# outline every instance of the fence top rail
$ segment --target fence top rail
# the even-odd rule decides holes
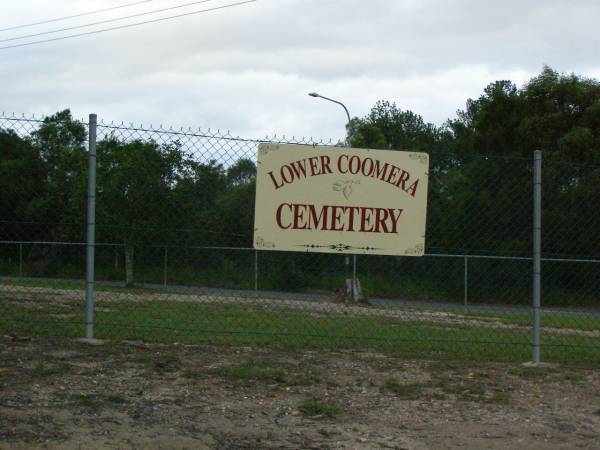
[[[8,241],[0,241],[0,244],[26,244],[49,245],[60,245],[81,246],[85,246],[89,244],[82,242],[76,242],[54,241],[18,241],[10,240]],[[95,243],[96,246],[123,246],[123,244],[109,243]]]
[[[211,129],[203,130],[201,129],[195,130],[190,127],[186,129],[183,127],[176,129],[172,127],[166,128],[161,125],[157,128],[150,127],[150,128],[139,125],[120,123],[121,124],[99,122],[97,127],[100,129],[117,130],[135,132],[141,132],[151,134],[163,134],[175,136],[180,136],[211,139],[219,139],[249,143],[255,144],[266,143],[281,143],[318,146],[335,146],[340,144],[341,140],[336,142],[332,139],[323,139],[315,140],[311,137],[309,138],[292,136],[291,138],[284,135],[280,136],[275,135],[262,138],[245,138],[238,136],[232,135],[229,130],[223,132],[219,129],[215,131]]]
[[[455,258],[466,259],[482,259],[503,260],[532,261],[533,257],[490,255],[459,254],[427,253],[423,256],[430,257]],[[161,248],[161,249],[170,248],[185,248],[201,250],[216,250],[239,251],[260,251],[250,247],[211,246],[162,245],[146,245],[142,247]],[[0,241],[0,244],[14,245],[21,244],[56,245],[87,246],[88,244],[84,242],[43,241],[21,241],[9,240],[7,241]],[[600,259],[590,258],[562,258],[542,257],[540,261],[551,262],[582,263],[600,263]],[[118,243],[95,243],[94,245],[99,247],[103,246],[114,247],[124,247],[126,244]]]

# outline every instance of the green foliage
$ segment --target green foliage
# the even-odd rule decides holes
[[[312,417],[319,416],[323,416],[332,418],[339,415],[344,412],[341,406],[331,402],[321,400],[315,397],[312,398],[306,400],[297,408],[306,416]]]
[[[414,399],[418,398],[425,385],[417,383],[403,384],[395,379],[387,379],[381,387],[381,392],[390,392],[394,394],[399,397],[406,399]]]
[[[31,136],[32,145],[38,153],[44,165],[45,187],[42,191],[42,195],[38,195],[38,200],[32,207],[36,216],[43,217],[45,222],[62,223],[81,222],[81,212],[86,210],[87,173],[87,153],[85,145],[85,128],[80,122],[73,120],[69,109],[44,119],[43,123]],[[69,226],[57,226],[52,231],[54,240],[70,240],[79,235]]]
[[[531,359],[531,346],[530,333],[527,329],[504,327],[497,328],[474,316],[475,321],[459,323],[414,319],[338,314],[318,315],[308,310],[278,308],[277,299],[269,298],[270,307],[245,304],[241,298],[239,304],[221,304],[217,299],[213,303],[198,301],[152,301],[154,291],[140,294],[115,295],[96,302],[95,325],[95,336],[101,339],[120,340],[136,340],[160,342],[201,343],[242,346],[249,345],[303,349],[315,348],[340,349],[372,349],[410,358],[429,359],[455,359],[475,361],[489,360],[523,362]],[[3,319],[0,323],[0,333],[13,335],[58,336],[80,337],[85,331],[85,309],[83,303],[71,301],[64,303],[48,301],[49,293],[33,301],[18,293],[4,297]],[[565,333],[551,329],[564,320],[564,325],[576,331],[581,321],[556,315],[542,334],[542,352],[545,361],[598,366],[600,362],[599,339],[596,335],[587,336],[577,333]],[[178,370],[174,360],[157,360],[160,364],[154,369],[154,358],[147,361],[151,370]]]
[[[378,101],[364,118],[354,118],[348,125],[348,143],[357,147],[427,151],[430,155],[427,231],[428,252],[464,253],[529,254],[531,247],[531,151],[541,149],[544,153],[544,231],[553,235],[544,238],[545,252],[564,255],[600,255],[600,241],[589,236],[599,229],[600,171],[571,164],[559,164],[557,160],[600,166],[600,82],[580,76],[561,74],[547,67],[520,88],[507,79],[490,83],[478,98],[468,100],[463,111],[440,127],[425,122],[422,117],[389,101]],[[254,217],[256,164],[245,156],[226,165],[213,160],[200,161],[180,143],[164,144],[150,140],[124,141],[114,134],[98,141],[96,241],[122,244],[135,249],[136,270],[145,281],[154,281],[163,274],[163,247],[181,256],[180,267],[172,272],[173,279],[221,286],[254,285],[247,275],[252,261],[245,257],[232,262],[215,254],[200,256],[182,249],[214,245],[226,247],[251,246]],[[85,233],[87,181],[86,129],[67,109],[45,119],[28,137],[21,137],[11,130],[0,130],[0,240],[81,241]],[[315,288],[332,291],[347,274],[338,264],[331,272],[329,263],[317,264],[303,256],[280,255],[267,260],[268,272],[260,275],[264,288],[292,290]],[[73,256],[69,265],[61,264],[56,246],[28,246],[24,274],[80,276],[83,253]],[[392,269],[405,272],[412,281],[425,270],[427,283],[443,298],[456,297],[461,285],[438,287],[432,280],[448,276],[448,264],[441,270],[435,266],[419,267],[387,258],[386,263]],[[398,286],[379,277],[381,270],[365,266],[362,274],[367,290],[391,296],[400,289],[413,290],[407,283]],[[107,262],[98,265],[109,280],[124,271],[123,255],[116,255]],[[552,281],[562,289],[576,288],[577,277],[564,277]],[[0,264],[15,265],[15,249],[4,249]],[[473,277],[498,277],[494,271],[473,269]],[[514,285],[523,281],[516,275],[502,282]],[[77,249],[60,251],[70,257]]]
[[[540,75],[533,78],[520,90],[512,82],[504,80],[491,83],[477,100],[468,100],[465,111],[459,111],[457,119],[448,121],[447,126],[453,137],[449,144],[457,151],[491,155],[518,155],[530,159],[532,150],[537,149],[543,150],[546,158],[593,164],[600,164],[600,82],[573,74],[569,75],[561,74],[545,66]]]
[[[410,111],[404,111],[398,108],[396,104],[385,101],[379,101],[364,119],[353,119],[348,126],[348,140],[353,147],[367,148],[429,151],[439,143],[444,133],[434,125],[423,121],[422,117]]]
[[[22,221],[35,221],[44,220],[48,208],[44,206],[45,201],[39,201],[44,198],[46,169],[39,151],[32,145],[30,140],[20,138],[13,130],[0,130],[0,210],[2,214],[1,219],[7,222],[0,229],[0,239],[10,240],[17,235],[21,225],[13,222]]]
[[[227,179],[230,184],[235,185],[247,184],[252,182],[256,177],[256,167],[255,163],[251,160],[247,158],[241,158],[233,165],[227,170]]]

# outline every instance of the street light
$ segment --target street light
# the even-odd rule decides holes
[[[352,284],[351,293],[353,301],[359,300],[357,297],[362,297],[362,293],[360,293],[357,287],[356,270],[356,254],[353,254],[353,267]],[[348,121],[347,123],[350,124],[351,118],[348,110],[345,105],[341,102],[321,95],[315,92],[312,92],[307,95],[316,98],[321,98],[328,101],[335,103],[343,107],[346,113]],[[346,255],[345,262],[347,270],[349,265],[349,257],[350,256]]]
[[[313,92],[308,94],[309,96],[317,98],[321,98],[328,101],[341,105],[344,109],[347,115],[348,121],[349,124],[351,120],[351,118],[349,112],[345,105],[339,101],[323,96],[315,92]]]

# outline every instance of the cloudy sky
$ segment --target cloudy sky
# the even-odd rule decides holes
[[[68,108],[80,119],[95,111],[104,120],[228,130],[243,137],[263,137],[270,134],[338,139],[344,136],[345,113],[339,106],[307,95],[312,90],[344,102],[353,116],[363,117],[378,99],[390,100],[423,116],[426,121],[440,124],[465,105],[466,98],[479,96],[486,84],[498,79],[510,79],[520,85],[541,71],[544,63],[559,71],[600,78],[600,32],[597,24],[600,17],[600,0],[506,0],[494,2],[479,0],[262,0],[155,23],[69,39],[0,50],[0,111],[41,115]],[[7,28],[137,2],[129,0],[2,0],[0,47],[65,36],[230,5],[243,0],[206,0],[197,4],[120,21],[109,20],[187,4],[194,0],[148,0],[128,7],[29,27]],[[103,24],[21,39],[13,38],[99,22]]]

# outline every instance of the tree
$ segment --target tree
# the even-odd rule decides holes
[[[467,153],[492,154],[498,154],[505,155],[515,151],[515,146],[518,141],[516,130],[521,119],[521,100],[518,94],[517,88],[511,81],[501,80],[490,84],[484,89],[484,93],[476,100],[468,99],[466,105],[466,110],[457,112],[458,118],[447,123],[448,128],[452,131],[454,139],[449,141],[453,151],[459,155]]]
[[[471,153],[486,155],[510,155],[530,158],[534,149],[543,150],[546,158],[583,163],[600,164],[600,82],[573,74],[563,75],[545,66],[539,76],[534,77],[519,90],[512,82],[504,80],[491,83],[477,100],[468,99],[465,110],[458,111],[458,118],[447,122],[447,127],[452,136],[451,142],[453,150],[460,154]]]
[[[185,229],[185,233],[180,233],[177,239],[180,244],[185,242],[195,245],[209,245],[217,239],[220,239],[220,213],[217,206],[218,199],[228,187],[227,176],[222,165],[213,160],[205,164],[191,160],[187,160],[185,174],[178,181],[172,192],[172,200],[177,209],[176,218],[176,228]]]
[[[124,243],[125,252],[126,282],[130,287],[133,283],[134,246],[162,244],[177,235],[172,226],[178,221],[177,207],[172,202],[171,194],[183,173],[186,159],[178,146],[160,146],[156,143],[137,141],[122,143],[112,137],[98,143],[97,148],[97,233],[99,238],[105,237],[109,242],[120,241]]]
[[[52,224],[52,239],[57,240],[78,240],[82,238],[85,221],[87,182],[87,152],[85,144],[86,133],[85,126],[72,118],[68,109],[45,118],[41,126],[31,134],[31,141],[34,148],[43,162],[46,188],[44,196],[40,196],[34,206],[36,215],[45,217],[45,222]]]
[[[235,186],[249,183],[256,178],[256,167],[255,163],[251,160],[247,158],[241,158],[233,165],[227,169],[227,179],[230,184]]]
[[[545,240],[545,250],[551,253],[572,254],[600,254],[600,247],[585,240],[589,229],[599,229],[600,222],[593,205],[600,204],[599,175],[597,170],[580,165],[600,165],[600,82],[573,74],[560,74],[547,66],[520,89],[508,81],[498,81],[489,85],[477,100],[468,100],[465,111],[459,111],[458,118],[446,124],[451,134],[450,147],[454,153],[465,158],[465,163],[472,167],[478,166],[467,179],[471,183],[469,189],[475,192],[486,192],[495,203],[487,207],[489,218],[481,224],[487,229],[494,229],[492,205],[499,209],[501,199],[506,199],[506,205],[511,205],[501,216],[510,217],[513,229],[530,229],[529,211],[531,202],[528,189],[517,188],[531,186],[531,169],[522,169],[528,166],[534,150],[542,150],[544,162],[544,221],[546,232],[556,235],[555,239]],[[496,175],[492,166],[509,165],[498,160],[485,160],[475,155],[484,155],[520,158],[524,161],[520,165],[517,158],[511,161],[511,169]],[[524,250],[529,248],[528,238],[523,238],[518,246]],[[486,177],[475,177],[476,172],[486,173]],[[497,235],[496,239],[506,242],[508,238]],[[478,208],[480,217],[485,210]],[[464,223],[473,219],[465,216]],[[512,198],[507,194],[512,190]]]
[[[408,110],[404,111],[398,108],[395,103],[391,103],[387,101],[378,101],[365,118],[361,119],[353,119],[348,126],[348,140],[352,147],[422,151],[429,151],[434,147],[438,147],[443,135],[443,131],[432,124],[423,122],[422,117]]]
[[[43,237],[32,231],[33,227],[26,226],[26,222],[36,222],[46,220],[47,207],[43,206],[46,195],[46,174],[44,163],[36,150],[31,144],[30,140],[21,138],[13,130],[0,130],[0,219],[2,223],[0,239],[7,240],[34,240]]]

